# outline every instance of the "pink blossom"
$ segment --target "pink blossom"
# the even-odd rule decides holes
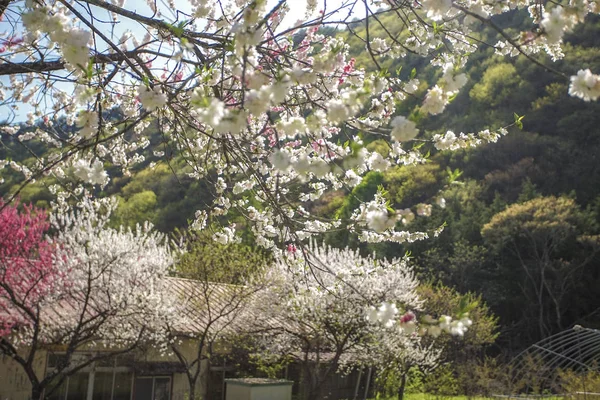
[[[49,228],[48,216],[45,212],[30,205],[24,205],[20,212],[17,205],[7,204],[0,200],[0,309],[6,310],[0,314],[0,337],[8,334],[15,325],[24,324],[28,325],[36,314],[38,306],[45,296],[54,291],[57,284],[62,278],[61,273],[54,267],[53,258],[56,249],[46,241],[45,235]]]
[[[406,323],[415,320],[415,315],[413,312],[409,311],[408,311],[400,318],[400,322],[402,323]]]

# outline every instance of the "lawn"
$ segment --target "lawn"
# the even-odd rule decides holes
[[[423,393],[406,393],[404,396],[404,400],[489,400],[493,399],[498,400],[523,399],[556,400],[562,400],[565,398],[561,396],[534,396],[526,397],[528,396],[512,397],[481,397],[473,396],[475,397],[461,396],[439,396],[431,394]],[[377,398],[372,398],[369,400],[396,400],[398,397],[379,397]]]

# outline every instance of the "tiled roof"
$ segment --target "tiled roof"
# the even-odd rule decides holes
[[[208,322],[213,321],[214,329],[231,330],[238,328],[243,323],[235,319],[243,313],[247,315],[252,313],[248,304],[250,299],[256,291],[243,286],[201,281],[189,279],[172,277],[167,277],[162,280],[166,293],[171,294],[177,307],[178,318],[174,318],[171,327],[175,333],[185,335],[195,335],[201,333]],[[62,326],[67,318],[79,318],[79,311],[78,302],[83,300],[73,297],[61,299],[43,308],[41,312],[44,325]],[[17,315],[21,313],[17,310],[3,307],[0,301],[0,315]],[[99,299],[93,299],[89,303],[90,308],[89,317],[93,314],[94,303],[98,304]],[[100,305],[100,309],[105,308]]]
[[[172,277],[167,277],[163,282],[166,291],[175,297],[180,315],[172,328],[179,334],[195,334],[202,333],[208,323],[212,321],[213,329],[219,329],[225,331],[235,330],[243,326],[241,316],[252,317],[251,298],[255,295],[256,290],[243,286]]]

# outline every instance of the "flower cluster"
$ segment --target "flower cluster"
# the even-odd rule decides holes
[[[447,131],[445,135],[437,134],[433,135],[434,146],[439,150],[456,150],[471,147],[475,147],[484,143],[495,143],[502,136],[506,135],[509,132],[504,128],[499,128],[498,133],[492,132],[488,129],[481,131],[476,134],[472,133],[461,133],[457,135],[451,131]]]
[[[58,45],[65,60],[75,70],[86,69],[89,61],[89,44],[91,37],[90,31],[77,28],[72,26],[63,8],[50,9],[33,2],[28,2],[31,8],[22,15],[22,21],[29,34],[28,41],[35,41],[41,33],[47,34],[52,41]]]
[[[600,75],[592,74],[589,68],[585,70],[579,70],[577,75],[571,77],[571,82],[569,88],[569,94],[575,97],[579,97],[585,101],[596,101],[600,96]]]
[[[395,303],[383,302],[378,308],[371,306],[367,309],[366,316],[367,321],[372,324],[378,324],[386,328],[396,327],[402,333],[408,335],[418,331],[419,335],[423,336],[427,334],[437,338],[443,332],[456,336],[463,336],[472,322],[468,317],[468,314],[463,314],[459,319],[453,320],[452,316],[443,315],[437,321],[429,315],[425,315],[418,326],[416,316],[412,311],[408,311],[398,318],[399,311]]]
[[[348,229],[365,242],[404,242],[424,239],[435,233],[403,231],[413,218],[431,215],[431,208],[425,203],[402,210],[392,210],[379,199],[362,199],[350,218],[323,220],[307,211],[306,203],[318,201],[330,191],[355,188],[369,171],[384,172],[396,166],[424,163],[430,150],[456,150],[496,141],[508,131],[501,129],[467,133],[423,134],[422,118],[441,114],[468,81],[463,68],[479,44],[473,39],[474,24],[519,8],[528,11],[537,27],[496,44],[496,52],[507,55],[547,53],[556,60],[562,56],[563,35],[585,21],[587,14],[600,12],[597,2],[589,0],[561,1],[544,6],[533,0],[388,2],[372,0],[379,13],[394,15],[401,11],[406,17],[399,27],[374,34],[368,23],[372,10],[354,24],[370,29],[366,52],[375,66],[381,66],[382,56],[394,64],[408,54],[420,56],[439,71],[439,81],[428,84],[415,68],[408,77],[373,68],[351,57],[345,36],[323,34],[335,18],[308,19],[290,27],[285,2],[279,2],[270,9],[267,1],[234,0],[221,7],[204,0],[190,0],[186,14],[195,16],[191,21],[170,20],[164,7],[148,2],[157,16],[148,18],[126,3],[95,0],[93,10],[85,13],[72,1],[26,1],[19,18],[25,32],[16,39],[13,33],[0,34],[6,51],[0,54],[0,65],[38,72],[12,75],[0,84],[0,99],[7,104],[32,108],[27,120],[32,129],[26,132],[6,126],[23,143],[33,138],[56,150],[33,166],[13,161],[2,165],[18,170],[29,180],[51,174],[64,184],[59,197],[81,192],[83,187],[109,183],[109,167],[117,167],[124,176],[151,153],[158,163],[171,156],[183,162],[189,178],[214,182],[215,202],[198,210],[203,219],[193,227],[216,226],[235,208],[237,215],[245,215],[259,244],[280,254],[287,243],[301,241],[333,229]],[[582,70],[572,78],[569,93],[588,102],[600,98],[600,78],[590,70]],[[382,139],[385,149],[369,150],[361,140],[360,131]],[[237,240],[235,227],[227,226],[213,237],[224,244]],[[164,141],[158,149],[148,133],[151,123]],[[109,11],[115,21],[96,18],[96,9]],[[127,19],[128,31],[119,28],[118,19]],[[62,59],[55,64],[45,63],[50,55]],[[420,105],[410,114],[398,111],[415,105]],[[310,1],[307,10],[317,10],[317,1]],[[72,73],[55,73],[62,64]],[[62,117],[69,128],[56,123]],[[220,189],[225,180],[230,190]],[[303,35],[292,38],[301,28]],[[399,37],[394,29],[404,30]]]
[[[165,94],[161,92],[160,86],[154,86],[153,88],[149,88],[144,85],[138,85],[138,97],[141,103],[145,109],[149,111],[153,111],[159,108],[164,106],[167,102],[167,98]]]
[[[275,263],[269,274],[272,284],[256,300],[256,306],[264,316],[252,322],[263,329],[267,326],[271,332],[263,344],[267,353],[286,354],[303,358],[299,351],[307,351],[314,356],[323,351],[333,351],[339,357],[348,357],[344,362],[356,361],[361,355],[352,352],[357,345],[376,346],[371,340],[386,331],[389,336],[393,327],[402,326],[403,330],[391,336],[400,341],[416,330],[416,315],[409,311],[398,317],[400,309],[420,310],[422,305],[416,293],[418,283],[407,259],[376,260],[371,257],[361,257],[357,250],[332,248],[311,243],[305,250],[310,254],[308,258],[300,257],[298,249],[289,250],[285,259]],[[315,344],[306,350],[306,342]],[[381,304],[376,309],[372,304]]]
[[[423,319],[421,327],[419,329],[419,333],[423,335],[428,334],[434,337],[438,337],[443,332],[457,336],[463,336],[468,329],[472,324],[472,320],[468,318],[468,314],[464,314],[457,319],[453,319],[452,317],[446,315],[442,316],[437,320],[427,314]]]
[[[75,176],[83,181],[88,182],[92,184],[97,184],[103,186],[108,183],[108,176],[101,161],[97,159],[93,161],[82,159],[78,159],[73,165],[73,173]]]
[[[57,268],[54,264],[55,248],[44,236],[50,227],[47,214],[41,210],[25,205],[24,210],[20,213],[16,205],[8,205],[0,200],[0,306],[4,310],[0,316],[0,337],[9,336],[14,328],[27,327],[32,327],[35,322],[32,317],[36,315],[38,307],[54,300],[59,289],[63,285],[68,272]]]

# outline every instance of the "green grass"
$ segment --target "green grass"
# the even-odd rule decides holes
[[[434,400],[438,399],[451,400],[482,400],[486,397],[472,397],[470,398],[466,396],[438,396],[430,394],[424,393],[413,393],[404,395],[404,400]]]
[[[456,396],[440,396],[424,393],[406,393],[404,396],[404,400],[490,400],[484,397],[478,397]],[[395,400],[398,398],[394,396],[394,397],[385,397],[373,398],[369,400]]]
[[[477,397],[479,396],[470,397],[462,395],[463,396],[440,396],[431,394],[423,393],[406,393],[404,396],[404,400],[492,400],[501,400],[504,398],[496,397]],[[524,399],[536,399],[545,400],[562,400],[565,398],[561,396],[538,397],[536,396],[529,397],[521,397]],[[380,397],[378,398],[372,398],[369,400],[396,400],[398,397]],[[507,397],[506,400],[510,400]]]

